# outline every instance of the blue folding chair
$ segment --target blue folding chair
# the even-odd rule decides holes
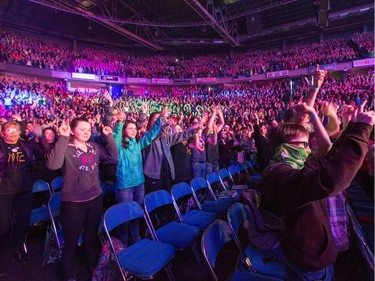
[[[195,226],[202,230],[206,229],[208,226],[218,218],[217,214],[212,212],[207,212],[200,209],[196,202],[194,198],[194,194],[191,188],[188,183],[184,182],[180,182],[172,186],[171,192],[172,196],[178,216],[180,221],[187,224]],[[196,209],[195,209],[193,205],[196,205]]]
[[[51,229],[52,233],[54,236],[60,256],[61,256],[61,251],[64,244],[64,240],[61,225],[59,220],[61,203],[61,196],[60,192],[56,192],[56,193],[52,195],[48,203],[48,208],[49,214],[51,221]],[[49,252],[49,246],[51,235],[46,241],[48,240],[48,245],[46,245],[45,250],[46,248],[48,253]]]
[[[63,183],[63,176],[59,176],[55,178],[54,178],[51,183],[51,187],[52,193],[58,192],[62,187]]]
[[[198,205],[201,210],[216,213],[220,217],[225,216],[227,211],[231,205],[231,203],[218,201],[214,193],[210,187],[205,179],[201,177],[196,177],[191,180],[191,187],[194,193],[194,197]]]
[[[203,255],[210,270],[212,276],[215,281],[221,280],[242,281],[281,281],[281,279],[271,277],[252,272],[248,270],[244,267],[243,269],[239,268],[233,268],[233,272],[225,278],[219,278],[217,271],[218,265],[217,263],[219,254],[224,247],[233,240],[238,251],[237,255],[241,256],[241,252],[239,250],[237,242],[236,242],[234,233],[226,221],[220,220],[217,220],[206,229],[203,234],[201,243]]]
[[[182,250],[191,245],[194,253],[198,261],[201,261],[196,250],[196,246],[195,242],[199,235],[200,231],[198,227],[173,220],[169,220],[170,215],[176,215],[176,213],[170,214],[165,214],[166,211],[175,210],[174,202],[171,195],[165,190],[157,190],[146,195],[144,199],[144,207],[146,215],[157,240],[173,245],[178,250]],[[159,215],[166,215],[167,218],[161,219]],[[173,208],[165,209],[173,206]]]
[[[226,168],[221,168],[218,173],[219,177],[223,184],[226,189],[230,189],[230,187],[234,184],[234,180],[229,172]],[[227,185],[225,183],[226,181]]]
[[[212,172],[208,174],[207,173],[206,179],[208,184],[210,188],[214,192],[216,197],[217,197],[218,201],[220,201],[232,203],[238,202],[241,196],[241,191],[239,190],[227,190],[224,185],[219,176],[217,172]]]
[[[262,178],[262,174],[256,172],[251,161],[245,161],[245,163],[243,164],[246,170],[246,171],[250,176],[252,185],[257,185],[255,184],[259,183]]]
[[[114,246],[111,235],[111,231],[123,223],[128,222],[134,219],[144,219],[149,230],[152,231],[143,209],[139,204],[133,201],[130,201],[117,204],[109,208],[104,215],[103,221],[105,232],[110,244],[113,255],[122,275],[123,280],[126,280],[128,275],[129,275],[143,279],[152,279],[154,275],[158,273],[161,269],[165,268],[168,276],[171,281],[174,280],[169,264],[174,257],[176,253],[175,247],[169,244],[147,238],[144,238],[134,243],[120,252],[116,252]]]
[[[239,163],[237,164],[237,168],[238,168],[240,172],[244,172],[249,175],[250,175],[250,173],[247,169],[247,167],[246,162],[244,163]]]
[[[50,219],[47,206],[42,202],[41,203],[42,205],[36,208],[32,209],[30,216],[30,220],[29,224],[31,225],[35,225],[39,223],[47,221]],[[47,202],[50,196],[51,196],[51,192],[49,184],[46,181],[38,179],[34,181],[33,188],[33,194],[35,195],[39,195],[41,200]]]
[[[240,173],[240,170],[238,166],[232,164],[232,165],[229,166],[228,169],[229,172],[232,176],[236,174]]]
[[[262,250],[256,247],[247,241],[245,242],[240,240],[240,230],[245,220],[249,220],[250,213],[246,209],[242,203],[235,203],[228,211],[227,216],[227,220],[231,228],[235,234],[235,238],[240,247],[243,252],[243,255],[247,258],[250,265],[254,271],[262,274],[283,279],[285,279],[286,275],[285,262],[285,257],[280,248],[280,247],[275,248],[270,250]],[[247,237],[247,234],[243,235]]]

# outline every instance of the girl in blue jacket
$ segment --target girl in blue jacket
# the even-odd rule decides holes
[[[116,173],[116,203],[132,201],[142,204],[144,196],[144,180],[142,154],[142,150],[149,145],[158,135],[162,124],[162,120],[168,115],[168,111],[162,111],[161,115],[156,121],[151,130],[138,139],[138,130],[135,122],[129,120],[123,121],[125,118],[124,113],[119,113],[118,121],[115,125],[113,130],[116,143],[119,151],[117,168]],[[139,236],[139,226],[138,221],[133,221],[128,224],[126,223],[118,230],[118,235],[122,242],[126,245],[128,244],[128,233],[129,231],[134,242],[140,239]]]

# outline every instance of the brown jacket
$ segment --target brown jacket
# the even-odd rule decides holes
[[[311,271],[321,270],[335,261],[337,253],[332,237],[325,198],[336,195],[348,187],[356,174],[362,163],[368,149],[368,141],[372,126],[360,123],[350,125],[332,148],[326,158],[310,164],[306,163],[302,169],[295,169],[282,164],[273,164],[266,169],[262,180],[260,184],[262,193],[262,207],[283,218],[286,226],[286,232],[281,244],[282,249],[289,260],[304,270]]]

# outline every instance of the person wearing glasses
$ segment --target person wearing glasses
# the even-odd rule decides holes
[[[5,247],[9,242],[8,236],[13,222],[13,229],[10,243],[16,263],[23,264],[28,262],[28,257],[24,245],[28,228],[33,199],[32,194],[33,181],[32,170],[32,153],[31,146],[22,142],[20,138],[21,133],[20,124],[15,121],[8,121],[2,125],[2,139],[0,139],[0,266],[4,263],[3,258],[6,250]]]
[[[285,224],[285,232],[280,244],[286,257],[287,281],[312,280],[323,280],[328,281],[334,279],[334,270],[333,266],[338,252],[333,236],[333,229],[330,221],[327,203],[328,198],[337,195],[348,187],[359,169],[368,150],[368,140],[375,121],[375,115],[374,111],[364,112],[359,108],[356,115],[338,140],[329,148],[326,143],[328,136],[314,108],[305,103],[298,108],[309,117],[314,127],[314,132],[318,142],[318,148],[313,157],[308,157],[310,150],[308,145],[309,137],[309,132],[302,124],[285,123],[270,132],[269,136],[270,144],[274,149],[273,164],[265,169],[261,183],[262,201],[261,207],[282,219]]]

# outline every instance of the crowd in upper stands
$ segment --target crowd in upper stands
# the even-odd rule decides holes
[[[336,63],[374,56],[374,34],[370,32],[354,33],[348,38],[329,39],[318,43],[303,43],[291,46],[283,50],[279,49],[259,50],[250,50],[240,53],[234,53],[232,57],[225,55],[204,55],[189,57],[181,59],[177,56],[169,55],[132,55],[125,51],[117,51],[98,49],[92,47],[72,48],[67,41],[63,42],[16,33],[12,31],[3,30],[0,35],[0,62],[11,63],[44,69],[88,73],[99,75],[116,75],[124,77],[140,77],[151,78],[156,77],[171,78],[223,77],[246,76],[280,70],[301,68],[319,64]]]

